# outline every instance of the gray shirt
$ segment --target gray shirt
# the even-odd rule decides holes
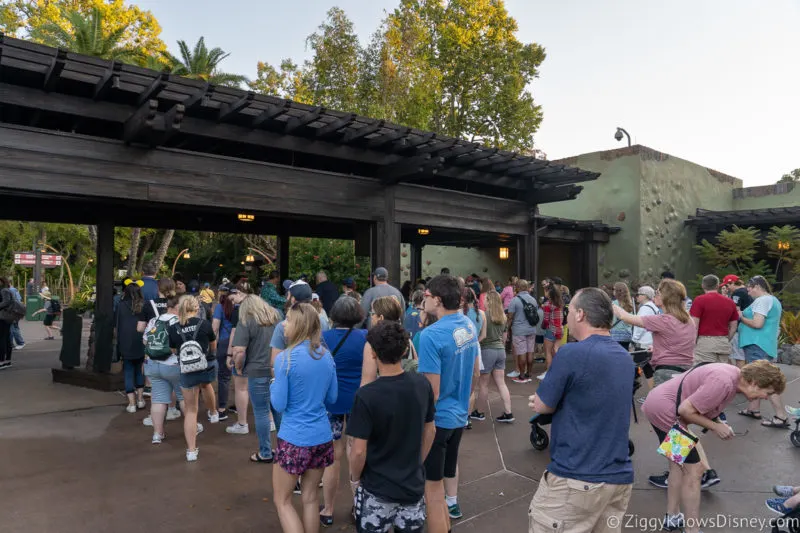
[[[512,336],[522,336],[535,335],[537,332],[537,327],[531,326],[526,317],[521,299],[536,306],[538,311],[538,306],[534,298],[526,290],[517,294],[511,301],[508,308],[508,313],[513,313],[512,332]],[[541,315],[540,322],[541,324]]]
[[[271,354],[270,343],[275,329],[275,325],[269,326],[261,326],[256,321],[251,319],[245,326],[241,321],[237,324],[232,346],[245,347],[246,351],[245,361],[243,370],[245,376],[254,378],[265,377],[270,377],[271,359]]]
[[[361,304],[367,318],[367,324],[369,321],[369,315],[371,311],[372,302],[376,299],[387,296],[393,296],[397,298],[403,311],[405,311],[405,303],[403,295],[398,289],[387,283],[376,285],[365,292],[362,297]]]

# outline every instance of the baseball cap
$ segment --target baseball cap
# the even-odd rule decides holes
[[[284,289],[288,291],[294,282],[292,280],[288,279],[284,281],[282,285]]]
[[[723,285],[727,285],[727,284],[739,281],[740,279],[739,277],[733,274],[728,274],[730,275],[727,275],[723,278],[722,283]]]
[[[389,275],[388,270],[384,267],[379,267],[375,269],[374,274],[375,278],[382,281],[388,280]]]
[[[643,295],[652,300],[655,296],[655,291],[652,287],[648,286],[642,286],[637,290],[637,295]]]
[[[297,281],[289,287],[289,292],[294,298],[297,302],[308,302],[312,301],[313,293],[310,286],[306,282],[302,281]]]
[[[312,301],[316,300],[320,300],[319,295],[316,293],[312,293]]]
[[[355,281],[352,277],[348,277],[343,280],[342,284],[347,287],[352,289],[355,285]]]

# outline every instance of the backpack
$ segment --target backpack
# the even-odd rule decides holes
[[[527,320],[531,327],[535,327],[539,322],[539,316],[536,305],[524,299],[518,295],[517,298],[519,298],[522,303],[524,313]]]
[[[197,342],[196,337],[204,320],[200,319],[192,336],[191,340],[187,340],[180,326],[178,330],[182,340],[178,355],[181,374],[197,372],[208,369],[208,362],[201,345]]]
[[[56,315],[61,314],[61,306],[60,301],[54,298],[50,300],[50,314]]]
[[[11,298],[11,302],[9,306],[0,311],[0,320],[12,324],[22,319],[25,315],[25,306],[20,302],[13,298],[9,290],[9,295]]]
[[[144,336],[145,344],[145,353],[149,358],[160,361],[168,359],[172,353],[169,341],[169,326],[174,320],[162,320],[156,317],[149,324]]]

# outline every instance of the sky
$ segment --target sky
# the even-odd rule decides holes
[[[537,103],[543,107],[544,119],[534,142],[551,159],[622,147],[613,137],[617,126],[625,128],[636,143],[742,178],[746,186],[771,184],[800,164],[800,41],[795,30],[800,26],[800,0],[645,0],[506,0],[506,7],[519,25],[518,39],[543,45],[548,55],[530,88]],[[276,65],[287,56],[298,61],[310,57],[304,41],[324,19],[328,9],[337,5],[348,13],[363,44],[400,0],[296,0],[292,2],[269,0],[133,0],[135,4],[154,13],[163,28],[162,36],[174,54],[178,38],[192,44],[202,35],[210,47],[219,46],[232,55],[223,63],[224,70],[255,77],[258,60]]]

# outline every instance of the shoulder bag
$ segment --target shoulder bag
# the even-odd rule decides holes
[[[694,367],[687,372],[681,379],[677,392],[675,409],[676,417],[676,421],[657,450],[658,453],[664,456],[669,460],[679,465],[683,465],[687,457],[696,446],[700,439],[688,429],[680,424],[679,408],[681,400],[683,382],[691,371],[698,367]]]

